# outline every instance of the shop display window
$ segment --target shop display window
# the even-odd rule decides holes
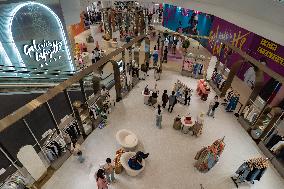
[[[251,128],[256,122],[256,121],[260,114],[262,110],[265,105],[265,101],[264,101],[259,97],[257,97],[255,101],[249,100],[249,103],[247,105],[244,109],[242,113],[242,115],[244,119],[250,126]]]
[[[212,83],[220,90],[222,90],[223,86],[224,86],[230,71],[227,67],[226,69],[223,63],[222,65],[221,61],[220,63],[216,65],[215,69],[211,77],[212,82],[210,83]]]
[[[196,56],[191,53],[189,53],[185,58],[184,63],[183,61],[183,66],[182,71],[183,75],[190,76],[190,77],[199,78],[199,79],[203,78],[204,74],[204,64],[203,62],[205,58],[206,57]]]
[[[283,171],[284,167],[284,128],[283,113],[281,117],[277,122],[276,122],[274,127],[267,135],[263,140],[262,143],[265,148],[266,148],[266,155],[270,156],[271,159],[273,159],[272,163],[279,166],[279,164],[282,168]],[[280,169],[280,167],[276,167],[279,169]],[[267,152],[268,150],[269,152],[268,154]]]

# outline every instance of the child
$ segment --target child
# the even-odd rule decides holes
[[[110,158],[107,158],[106,160],[106,164],[104,166],[105,174],[108,182],[111,183],[111,182],[115,182],[114,171],[114,166],[113,166]]]
[[[104,176],[105,172],[104,174],[104,170],[100,169],[99,169],[96,174],[96,180],[98,189],[108,189],[107,181],[106,180]]]
[[[75,157],[76,155],[78,160],[81,164],[82,163],[86,160],[85,159],[83,156],[80,144],[77,143],[77,141],[73,141],[73,143],[71,145],[71,152],[73,152],[73,154]]]

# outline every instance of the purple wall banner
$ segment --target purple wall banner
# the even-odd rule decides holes
[[[207,48],[213,55],[217,56],[219,60],[223,63],[227,65],[228,68],[231,68],[232,64],[237,61],[242,57],[236,53],[230,52],[229,48],[224,46],[222,49],[222,45],[221,41],[225,41],[230,43],[238,48],[239,48],[246,52],[249,48],[251,43],[253,40],[254,34],[244,29],[215,16],[213,23],[210,34],[209,35],[209,42]]]
[[[255,34],[253,41],[251,45],[248,53],[253,57],[258,60],[264,57],[266,60],[267,66],[274,71],[284,76],[284,47],[260,36]]]

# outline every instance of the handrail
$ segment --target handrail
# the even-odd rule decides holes
[[[33,100],[23,106],[7,116],[0,120],[0,132],[7,128],[11,125],[15,123],[48,101],[53,98],[57,95],[62,92],[73,84],[78,82],[82,79],[87,75],[91,73],[98,68],[111,59],[136,43],[144,39],[148,34],[144,34],[135,38],[128,43],[119,48],[105,56],[100,59],[97,63],[92,65],[77,73],[68,79],[53,88],[50,89],[45,93]]]

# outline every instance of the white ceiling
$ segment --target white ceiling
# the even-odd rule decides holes
[[[217,16],[237,25],[271,40],[280,44],[284,46],[284,5],[274,0],[163,0],[138,0],[141,2],[155,2],[166,3],[176,5],[182,7],[200,11],[211,14]]]

